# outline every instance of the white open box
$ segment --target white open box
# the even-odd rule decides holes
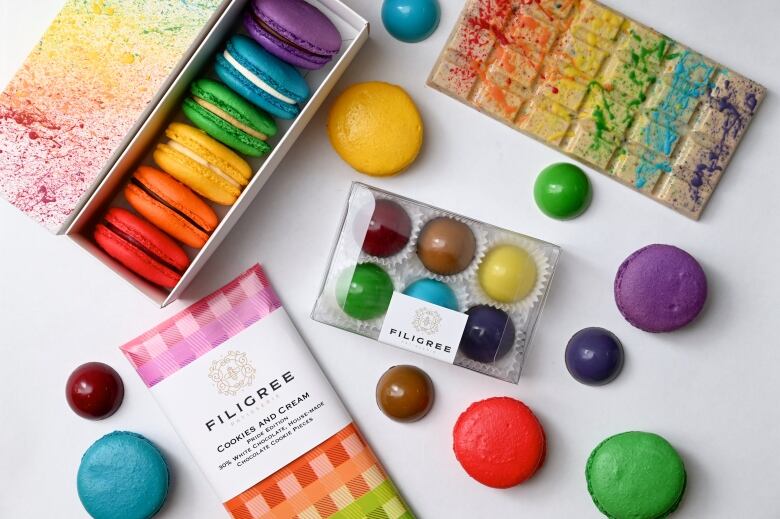
[[[129,207],[122,195],[122,190],[130,174],[140,165],[154,165],[151,156],[156,143],[165,139],[162,134],[171,121],[188,122],[181,112],[181,104],[188,94],[190,82],[199,77],[214,77],[213,70],[214,57],[231,35],[237,32],[245,33],[242,24],[242,16],[248,0],[232,0],[198,46],[164,95],[93,193],[66,232],[69,238],[162,307],[177,299],[197,274],[247,208],[297,139],[362,46],[368,38],[369,23],[339,0],[306,0],[318,8],[332,20],[342,35],[343,44],[340,53],[324,68],[314,71],[302,71],[313,93],[297,118],[291,121],[276,120],[280,131],[270,142],[273,148],[270,154],[259,158],[245,158],[256,173],[235,204],[229,207],[212,205],[220,218],[220,223],[202,250],[185,249],[193,260],[177,285],[169,292],[144,280],[107,255],[93,241],[91,235],[95,223],[109,206]]]

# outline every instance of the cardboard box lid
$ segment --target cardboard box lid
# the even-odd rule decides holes
[[[129,139],[173,79],[186,58],[230,0],[67,0],[65,5],[0,97],[0,196],[52,232],[61,233],[125,147]]]

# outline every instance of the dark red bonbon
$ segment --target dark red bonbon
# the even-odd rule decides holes
[[[73,371],[67,381],[66,388],[66,396],[68,404],[75,413],[81,417],[93,420],[101,420],[113,415],[121,405],[124,395],[124,388],[122,380],[118,373],[108,365],[98,362],[89,362],[78,367]]]

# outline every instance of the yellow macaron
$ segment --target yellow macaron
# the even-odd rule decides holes
[[[181,123],[171,123],[164,133],[171,141],[158,144],[153,154],[154,161],[166,172],[204,197],[218,204],[225,205],[233,204],[249,181],[252,175],[252,168],[244,159],[197,128]]]
[[[418,110],[413,100],[401,87],[382,82],[368,82],[351,85],[336,100],[329,113],[328,132],[331,144],[342,159],[359,172],[374,176],[390,176],[405,170],[418,156],[423,140],[423,124]]]

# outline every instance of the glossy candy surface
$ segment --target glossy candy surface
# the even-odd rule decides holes
[[[379,257],[387,257],[392,256],[402,251],[407,244],[411,235],[412,227],[411,219],[405,210],[398,203],[385,199],[377,199],[365,236],[357,236],[358,243],[362,243],[362,250],[368,254]],[[361,229],[355,232],[363,231]]]
[[[122,380],[118,373],[108,365],[97,362],[89,362],[78,367],[71,373],[66,384],[66,399],[71,409],[81,417],[93,420],[101,420],[113,415],[121,405],[124,395],[124,388]]]
[[[458,310],[458,302],[454,292],[447,284],[437,280],[427,278],[423,278],[413,282],[404,290],[403,294],[440,306],[456,311]]]
[[[511,245],[501,245],[489,250],[479,267],[478,275],[479,283],[488,296],[502,303],[511,303],[521,300],[529,294],[535,286],[537,277],[537,269],[533,258],[524,249]]]
[[[382,21],[386,29],[394,38],[407,43],[414,43],[422,41],[429,37],[437,28],[440,20],[440,7],[437,0],[384,0],[382,7]]]
[[[388,274],[380,267],[372,263],[358,264],[354,269],[348,268],[342,273],[337,282],[336,295],[339,306],[347,315],[360,320],[366,320],[378,317],[385,313],[388,307],[394,290],[392,281]]]
[[[394,420],[402,422],[411,422],[419,420],[427,414],[433,405],[434,397],[434,388],[431,378],[422,370],[414,366],[406,365],[400,365],[389,368],[382,376],[378,382],[376,389],[376,399],[378,407],[385,415]]]
[[[591,188],[589,180],[583,170],[574,164],[566,163],[557,163],[547,167],[538,175],[534,187],[534,198],[540,210],[545,214],[553,218],[564,220],[574,218],[582,214],[587,208],[591,199]]]
[[[470,265],[474,258],[476,251],[476,240],[469,226],[462,222],[446,217],[440,217],[429,221],[423,228],[418,239],[417,250],[418,256],[425,267],[432,272],[442,275],[453,275],[463,271]]]
[[[603,385],[615,379],[621,371],[624,360],[624,353],[620,340],[611,332],[605,329],[596,327],[591,327],[580,330],[573,335],[566,346],[565,357],[566,366],[572,377],[583,384],[592,385]]]
[[[515,327],[510,317],[502,310],[484,305],[477,305],[467,310],[468,319],[458,350],[469,358],[480,362],[489,363],[500,359],[510,351],[515,341]]]

